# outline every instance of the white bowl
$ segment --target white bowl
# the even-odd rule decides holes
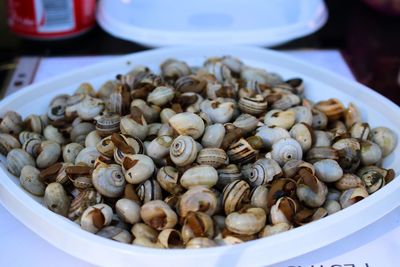
[[[395,179],[389,184],[371,196],[342,211],[312,223],[278,235],[244,243],[239,245],[193,250],[158,250],[123,244],[103,238],[81,230],[78,225],[50,211],[41,205],[40,199],[33,197],[21,188],[18,180],[7,172],[3,163],[0,170],[0,198],[6,208],[28,227],[52,244],[68,253],[91,263],[103,266],[176,266],[186,266],[264,266],[284,261],[328,245],[354,233],[384,216],[400,204],[400,179]],[[100,64],[77,70],[28,87],[8,97],[0,102],[0,110],[2,114],[9,110],[15,110],[24,116],[32,113],[41,114],[45,112],[51,98],[60,93],[72,93],[81,82],[90,82],[96,87],[106,80],[114,78],[116,74],[125,73],[135,65],[141,64],[149,66],[157,72],[160,63],[167,58],[174,57],[185,61],[192,65],[199,65],[209,56],[231,55],[241,58],[245,63],[279,73],[285,78],[300,77],[305,80],[306,96],[313,100],[319,100],[334,97],[341,99],[346,106],[350,101],[356,103],[362,111],[364,118],[372,127],[381,126],[391,127],[399,136],[400,114],[398,106],[382,96],[362,85],[279,53],[259,48],[239,47],[217,47],[195,47],[167,48],[132,54]],[[384,167],[397,169],[400,164],[400,150],[398,146],[393,153],[384,161]]]

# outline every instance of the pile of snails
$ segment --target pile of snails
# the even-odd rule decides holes
[[[61,94],[53,98],[46,114],[29,116],[24,119],[14,111],[5,112],[0,121],[0,152],[7,157],[6,165],[9,172],[20,179],[21,186],[30,193],[43,198],[43,203],[48,209],[73,221],[85,230],[116,241],[154,248],[200,248],[240,243],[277,234],[320,219],[350,206],[372,194],[395,178],[394,170],[382,168],[382,160],[396,148],[397,134],[385,127],[373,128],[363,120],[357,106],[351,103],[346,108],[337,98],[315,103],[304,97],[304,81],[299,78],[284,80],[280,75],[247,65],[238,59],[230,56],[207,59],[201,67],[190,67],[187,63],[171,58],[161,64],[159,75],[144,66],[137,66],[131,71],[105,83],[96,91],[90,83],[82,83],[72,95]]]

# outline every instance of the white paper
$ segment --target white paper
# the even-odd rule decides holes
[[[329,246],[288,261],[274,266],[279,267],[383,267],[400,266],[400,212],[400,208],[398,208],[377,222],[340,241]],[[4,207],[0,205],[0,266],[35,266],[39,267],[50,266],[64,267],[69,266],[93,266],[62,251],[48,243],[12,216]],[[113,58],[113,56],[97,56],[93,57],[43,58],[38,68],[34,81],[41,81],[67,71],[84,66]],[[353,75],[338,51],[333,50],[319,51],[286,51],[293,56],[331,70],[353,80]]]

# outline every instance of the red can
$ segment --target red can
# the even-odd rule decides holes
[[[7,0],[8,24],[12,31],[21,36],[37,39],[59,39],[71,37],[81,34],[93,27],[95,23],[95,12],[96,0]]]

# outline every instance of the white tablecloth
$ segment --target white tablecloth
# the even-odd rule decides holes
[[[281,264],[275,266],[284,267],[382,267],[400,266],[400,208],[398,208],[375,223],[363,229],[349,237],[329,246]],[[0,267],[11,266],[35,266],[39,267],[50,266],[62,267],[73,266],[94,266],[79,259],[73,257],[54,247],[13,217],[4,207],[0,205]],[[84,65],[92,64],[101,61],[110,59],[111,57],[99,57],[42,58],[33,79],[36,82]],[[287,53],[340,74],[348,78],[353,79],[351,72],[339,53],[333,50],[317,51],[305,51],[287,51]]]

